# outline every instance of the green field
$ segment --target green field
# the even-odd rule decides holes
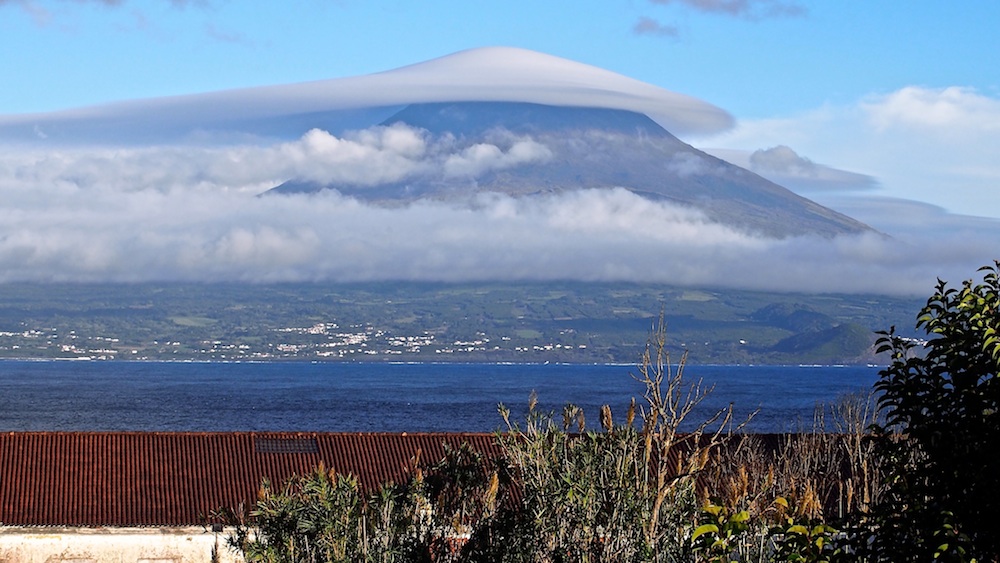
[[[874,332],[894,325],[906,335],[923,300],[879,296],[782,294],[703,288],[680,288],[650,284],[556,282],[552,283],[479,283],[447,284],[387,282],[367,284],[12,284],[0,285],[0,358],[80,357],[139,360],[391,361],[636,362],[650,330],[663,310],[671,351],[687,350],[693,363],[866,363],[875,361],[870,349]]]

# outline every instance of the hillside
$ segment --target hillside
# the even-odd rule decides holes
[[[456,102],[411,105],[383,122],[383,127],[401,124],[427,132],[436,143],[449,142],[455,154],[486,149],[511,154],[528,145],[546,156],[461,174],[445,171],[377,184],[324,183],[294,179],[271,190],[269,194],[298,194],[330,189],[364,200],[398,204],[423,199],[462,201],[485,192],[521,197],[586,189],[623,188],[654,201],[664,201],[700,211],[709,220],[770,237],[817,235],[826,237],[870,231],[868,226],[817,204],[755,174],[707,154],[683,142],[645,115],[620,109],[553,106],[508,102]]]
[[[0,358],[83,358],[117,360],[235,361],[384,361],[634,363],[637,359],[662,306],[666,318],[670,348],[676,353],[688,350],[692,362],[729,364],[870,363],[873,331],[896,325],[904,335],[921,303],[914,299],[837,295],[794,295],[726,290],[697,290],[658,285],[557,282],[505,284],[486,283],[448,284],[388,283],[357,285],[305,284],[250,285],[246,284],[0,284]]]

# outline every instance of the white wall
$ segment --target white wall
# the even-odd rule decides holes
[[[229,550],[225,543],[226,532],[214,533],[199,527],[179,528],[62,528],[35,527],[0,527],[0,563],[211,563],[213,546],[218,545],[218,563],[242,563],[242,559]]]

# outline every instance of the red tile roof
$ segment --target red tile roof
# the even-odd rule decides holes
[[[492,434],[452,434],[240,433],[172,433],[14,432],[0,434],[0,525],[45,526],[179,526],[204,524],[206,515],[222,507],[252,506],[263,477],[278,484],[293,475],[308,472],[321,463],[338,472],[355,474],[365,487],[404,478],[411,459],[420,451],[421,465],[431,465],[442,459],[444,442],[456,448],[464,442],[491,458],[499,452]]]

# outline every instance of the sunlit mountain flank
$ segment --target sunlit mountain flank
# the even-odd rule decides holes
[[[409,127],[427,136],[430,144],[446,145],[452,154],[442,167],[393,181],[375,184],[307,181],[284,182],[274,193],[306,193],[328,188],[352,197],[383,202],[411,201],[423,198],[442,200],[465,199],[483,193],[525,196],[617,187],[651,200],[676,204],[703,212],[709,220],[772,236],[818,234],[826,236],[863,232],[867,226],[818,205],[752,173],[690,147],[643,114],[617,109],[554,106],[504,102],[458,102],[410,105],[381,124],[386,127]]]

